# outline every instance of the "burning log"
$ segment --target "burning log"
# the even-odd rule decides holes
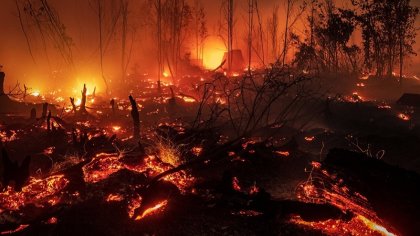
[[[173,184],[169,182],[163,181],[158,181],[152,185],[148,188],[143,190],[139,193],[142,197],[142,202],[141,206],[134,211],[134,216],[137,221],[143,218],[147,215],[147,212],[151,211],[150,209],[159,208],[156,206],[165,205],[170,197],[175,197],[180,194],[179,189]]]
[[[14,183],[14,188],[16,191],[20,191],[25,183],[28,181],[29,177],[29,166],[31,161],[31,157],[30,156],[26,156],[21,165],[19,167],[18,163],[9,159],[8,154],[5,148],[2,148],[2,164],[4,167],[3,177],[2,181],[3,183],[3,187],[7,187],[12,180]]]
[[[134,98],[130,95],[129,98],[131,105],[131,117],[132,115],[134,129],[133,130],[133,137],[135,138],[139,138],[140,136],[140,123],[139,112],[137,106],[137,104]]]
[[[349,189],[353,190],[365,197],[373,209],[377,216],[393,226],[403,235],[420,235],[420,229],[415,226],[418,221],[418,213],[420,210],[420,202],[417,200],[420,199],[420,177],[417,173],[408,171],[398,167],[392,166],[380,160],[358,153],[341,149],[332,149],[327,156],[321,165],[326,168],[326,172],[321,172],[324,177],[332,176],[331,173],[335,175],[334,179],[343,179]],[[344,206],[351,208],[349,203],[343,202]]]

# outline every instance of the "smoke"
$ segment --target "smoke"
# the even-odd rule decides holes
[[[33,88],[41,90],[54,87],[59,88],[67,87],[71,90],[78,89],[84,83],[92,84],[91,86],[97,86],[99,92],[105,88],[102,81],[100,65],[99,35],[97,11],[93,5],[94,0],[74,0],[70,1],[58,0],[48,0],[49,4],[55,9],[65,27],[66,32],[72,39],[72,52],[74,63],[74,68],[69,68],[55,47],[49,41],[44,45],[36,29],[33,25],[27,28],[34,59],[30,55],[27,43],[19,22],[18,13],[14,0],[10,0],[1,2],[0,21],[1,38],[0,43],[0,63],[7,75],[6,83],[12,85],[18,80]],[[127,43],[132,53],[127,72],[130,73],[135,64],[140,72],[153,74],[156,70],[156,48],[154,36],[146,25],[148,11],[142,1],[129,0],[130,5],[129,16],[130,32]],[[120,50],[121,43],[116,35],[121,33],[118,28],[110,37],[109,45],[106,49],[104,57],[104,76],[109,80],[119,81],[121,77]],[[216,51],[221,50],[222,44],[218,36],[220,33],[218,25],[222,18],[221,1],[205,1],[200,1],[206,10],[208,31],[210,36],[208,40],[218,38],[212,42],[205,42],[209,46],[203,50],[212,52],[212,45],[217,45]],[[233,42],[235,48],[243,49],[243,55],[247,54],[246,40],[247,34],[248,1],[235,1],[235,34]],[[280,45],[285,26],[285,16],[286,0],[260,0],[258,2],[262,24],[267,24],[267,18],[271,15],[275,5],[279,5],[279,26],[278,30]],[[295,24],[292,29],[295,33],[300,34],[305,30],[304,15]],[[409,68],[420,68],[420,57],[412,57]],[[304,0],[298,0],[293,9],[298,10]],[[420,55],[420,44],[416,44],[414,49]],[[412,0],[413,5],[420,6],[420,0]],[[255,56],[253,59],[256,63],[260,63],[260,59]],[[258,19],[255,15],[254,24],[258,25]],[[348,4],[347,0],[343,1],[336,4]],[[417,25],[420,29],[420,19],[417,19]],[[195,51],[193,43],[189,50]],[[273,58],[266,55],[268,61]],[[411,70],[415,73],[420,73],[420,71]],[[416,38],[420,43],[420,35]]]

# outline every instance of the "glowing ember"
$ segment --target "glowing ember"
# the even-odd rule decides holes
[[[233,177],[232,182],[232,188],[236,191],[241,191],[241,187],[240,187],[238,178],[237,177]]]
[[[55,147],[51,146],[53,147],[49,147],[45,149],[44,149],[43,153],[46,155],[50,155],[53,154],[53,153],[55,149]]]
[[[316,138],[313,136],[307,136],[303,139],[305,139],[305,141],[311,142]]]
[[[254,183],[251,187],[249,191],[249,195],[253,195],[258,193],[259,191],[259,189],[255,182]]]
[[[357,93],[359,92],[354,92],[353,91],[352,96],[350,100],[353,102],[360,102],[364,101],[363,97],[362,96]]]
[[[380,105],[378,105],[378,109],[391,109],[391,106],[384,104]]]
[[[26,224],[21,224],[19,227],[13,230],[11,230],[0,232],[1,235],[9,235],[22,231],[28,227],[30,225]]]
[[[398,116],[398,118],[402,119],[400,120],[409,121],[410,119],[411,118],[407,115],[403,113],[399,113]]]
[[[288,151],[275,151],[275,152],[277,155],[286,157],[290,156],[290,152]]]
[[[8,131],[10,132],[2,131],[4,132],[0,132],[0,138],[1,142],[10,142],[18,139],[18,131],[12,130]]]
[[[165,200],[161,202],[152,207],[147,209],[140,215],[135,218],[135,220],[140,220],[148,216],[156,213],[161,210],[163,210],[166,205],[167,205],[168,201],[169,200]]]
[[[293,216],[290,221],[292,223],[309,227],[314,229],[319,230],[328,235],[374,235],[395,236],[395,234],[391,233],[384,227],[375,223],[360,215],[357,215],[349,221],[345,221],[340,219],[333,220],[331,219],[329,220],[312,222],[303,220],[298,216]]]
[[[51,217],[51,218],[47,220],[47,224],[57,224],[58,220],[56,217]]]
[[[85,182],[90,183],[96,183],[103,180],[108,178],[111,174],[115,173],[120,170],[124,169],[128,169],[128,170],[142,173],[147,171],[150,176],[155,176],[171,168],[172,167],[164,163],[163,163],[153,156],[149,156],[144,159],[144,163],[139,164],[135,165],[131,165],[125,164],[120,161],[121,157],[117,154],[110,154],[102,153],[97,155],[86,165],[82,169],[84,174],[84,178]],[[188,175],[185,172],[181,171],[167,176],[162,179],[171,182],[177,186],[181,191],[185,191],[194,182],[194,178]],[[160,156],[162,160],[162,153]]]
[[[238,212],[232,212],[232,215],[237,215],[242,216],[253,217],[262,215],[263,213],[257,211],[251,210],[241,210]]]
[[[124,199],[123,195],[119,194],[109,194],[106,199],[107,202],[118,202],[123,200]]]
[[[135,213],[135,210],[139,208],[141,206],[142,200],[141,196],[137,195],[136,197],[132,198],[129,202],[127,212],[128,210],[128,216],[131,218],[133,218]]]
[[[124,165],[119,161],[119,157],[114,154],[107,154],[103,153],[97,155],[92,161],[83,167],[84,177],[85,182],[90,183],[94,183],[98,182],[107,178],[112,174],[124,168]]]
[[[191,150],[194,155],[196,156],[200,156],[203,150],[203,148],[201,147],[193,147]]]
[[[120,131],[121,130],[121,126],[112,126],[113,131],[116,132]]]
[[[20,192],[16,192],[10,186],[4,192],[0,193],[0,210],[19,210],[23,206],[28,204],[45,205],[56,205],[59,201],[59,196],[56,194],[60,194],[62,189],[66,187],[69,182],[63,175],[56,175],[43,179],[39,179],[31,178],[28,185],[24,186]]]

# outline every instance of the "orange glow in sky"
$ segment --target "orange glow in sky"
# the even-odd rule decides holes
[[[225,46],[223,42],[220,38],[215,36],[212,36],[207,38],[204,45],[203,60],[203,64],[205,68],[210,69],[214,69],[218,67],[221,63],[223,58],[224,52],[226,51]]]

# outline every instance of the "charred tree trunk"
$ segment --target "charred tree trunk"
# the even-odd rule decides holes
[[[36,108],[32,108],[30,112],[30,120],[35,120],[36,118]]]
[[[5,94],[4,91],[4,85],[5,73],[1,71],[0,72],[0,96]]]
[[[403,39],[401,35],[403,34],[401,33],[400,32],[399,53],[399,63],[400,61],[399,70],[399,74],[400,72],[399,79],[399,83],[400,87],[402,86],[403,82],[403,59],[404,61],[403,54]]]
[[[51,131],[51,111],[48,112],[47,121],[47,131]]]
[[[233,0],[228,0],[228,54],[227,52],[228,60],[228,72],[230,73],[232,69],[232,59],[233,41]]]
[[[86,95],[87,91],[85,83],[82,92],[81,90],[82,96],[79,112],[82,114],[86,114],[87,113],[86,106],[86,99],[87,101]]]
[[[283,67],[285,64],[286,57],[287,51],[288,32],[289,22],[290,10],[291,0],[288,0],[287,3],[286,19],[285,34],[284,39],[283,56],[282,61]]]
[[[73,112],[76,114],[77,111],[76,106],[74,100],[74,98],[70,97],[70,100],[72,107]]]
[[[158,92],[160,95],[161,91],[161,85],[160,87],[162,68],[162,9],[161,0],[157,0],[156,6],[157,16],[157,31],[158,57],[157,56],[158,62],[158,82],[157,80],[158,88]]]
[[[41,118],[44,119],[47,117],[48,107],[48,103],[43,103],[43,109]]]
[[[132,110],[131,109],[131,114],[133,121],[133,137],[135,138],[139,138],[140,136],[140,125],[139,112],[137,106],[137,104],[134,98],[130,95],[129,98],[131,104]]]
[[[115,99],[111,99],[110,103],[113,115],[115,115]]]

